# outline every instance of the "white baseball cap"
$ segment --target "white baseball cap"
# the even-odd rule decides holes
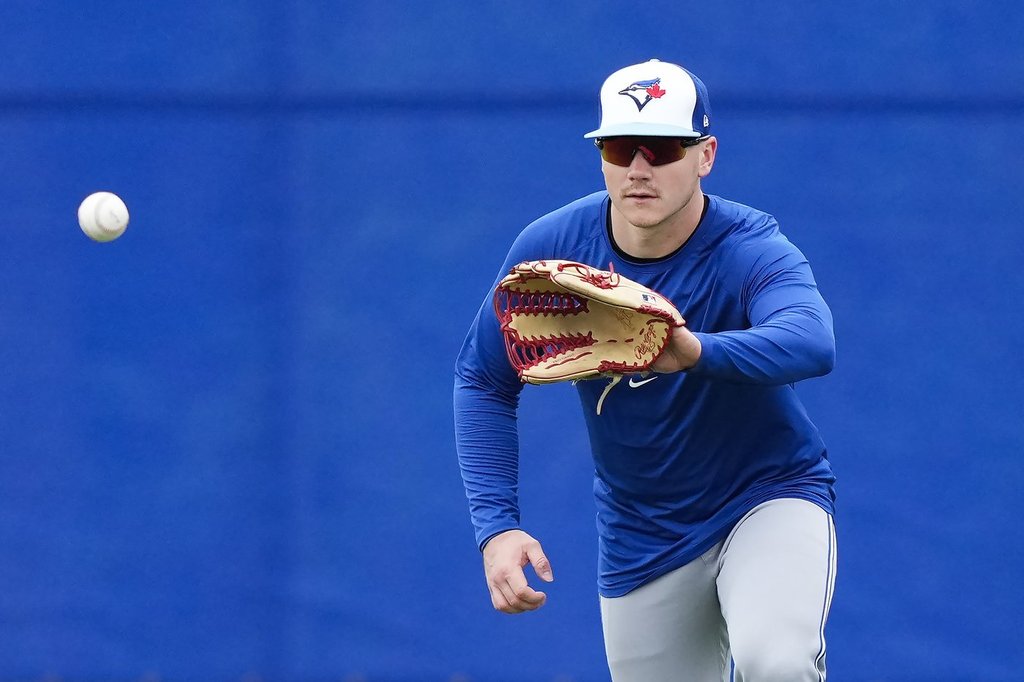
[[[710,135],[710,107],[706,88],[700,79],[679,65],[653,59],[646,62],[626,67],[614,72],[605,80],[600,93],[601,119],[599,128],[586,134],[584,138],[599,138],[621,136],[646,136],[696,138]]]

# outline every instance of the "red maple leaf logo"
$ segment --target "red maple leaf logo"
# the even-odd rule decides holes
[[[660,88],[660,84],[656,83],[652,86],[647,88],[646,91],[652,98],[660,98],[667,92]]]

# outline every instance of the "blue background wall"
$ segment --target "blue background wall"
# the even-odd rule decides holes
[[[514,235],[531,219],[601,185],[598,157],[581,135],[597,123],[597,88],[611,70],[654,56],[688,65],[709,84],[721,153],[706,190],[769,210],[810,258],[836,319],[840,358],[834,374],[802,385],[802,395],[828,442],[839,481],[840,572],[830,625],[829,672],[838,680],[1024,680],[1022,489],[1024,363],[1021,359],[1024,236],[1024,15],[1017,2],[680,3],[457,3],[228,1],[219,3],[41,2],[6,0],[0,11],[0,473],[0,680],[341,680],[606,681],[594,584],[596,563],[589,457],[574,394],[564,386],[526,389],[522,412],[524,525],[544,543],[557,575],[544,610],[513,618],[491,611],[453,451],[450,370],[466,329]],[[79,232],[74,211],[84,195],[102,188],[120,193],[133,213],[128,233],[114,244],[93,244]],[[434,268],[451,269],[443,284],[430,280]]]

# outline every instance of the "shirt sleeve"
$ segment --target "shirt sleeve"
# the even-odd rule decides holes
[[[516,240],[474,319],[456,362],[453,399],[456,446],[462,476],[478,545],[482,549],[487,540],[498,533],[519,527],[520,519],[518,499],[519,449],[517,413],[522,384],[507,357],[504,340],[493,305],[493,292],[498,282],[514,265],[523,261],[552,257],[535,246],[536,241],[527,230]]]
[[[485,303],[471,329],[456,364],[453,401],[455,422],[456,448],[477,542],[481,548],[492,535],[519,526],[518,490],[518,452],[517,413],[520,387],[517,379],[511,384],[498,366],[493,348],[495,334],[500,335],[493,311],[487,311]]]
[[[745,273],[740,284],[740,300],[750,325],[747,329],[714,333],[695,333],[702,346],[701,357],[691,373],[727,381],[768,385],[782,385],[830,373],[835,363],[835,342],[831,312],[820,294],[808,262],[802,253],[779,233],[753,257],[749,249],[735,252],[736,271]]]

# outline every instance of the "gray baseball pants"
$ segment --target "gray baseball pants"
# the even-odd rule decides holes
[[[732,666],[736,682],[820,682],[825,680],[825,647],[824,630],[833,591],[836,568],[836,541],[832,517],[812,502],[787,498],[768,501],[754,508],[740,520],[725,539],[697,559],[621,597],[600,599],[606,653],[613,682],[728,682]]]

